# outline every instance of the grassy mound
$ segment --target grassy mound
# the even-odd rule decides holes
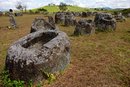
[[[89,9],[76,6],[67,6],[69,11],[80,12],[85,11],[89,11]],[[45,9],[49,12],[56,12],[60,11],[58,6],[43,6],[45,7],[40,7]],[[36,11],[40,8],[35,8],[37,9],[33,9],[33,11]]]

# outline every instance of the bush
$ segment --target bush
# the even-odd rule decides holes
[[[67,8],[67,4],[62,2],[61,2],[59,6],[59,8],[61,11],[65,11],[69,8]]]

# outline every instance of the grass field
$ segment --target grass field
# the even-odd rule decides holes
[[[57,77],[56,81],[49,85],[45,85],[45,87],[130,87],[130,18],[128,18],[126,22],[118,22],[117,25],[117,30],[114,32],[96,32],[96,34],[92,35],[85,35],[77,37],[76,36],[72,36],[74,29],[74,27],[64,27],[60,25],[58,25],[59,29],[67,33],[70,39],[71,45],[71,62],[69,66],[62,74]],[[4,64],[8,47],[15,41],[24,36],[28,34],[30,31],[31,24],[34,18],[38,16],[42,16],[45,17],[42,15],[24,15],[24,16],[16,18],[19,28],[15,30],[5,28],[9,25],[8,18],[9,17],[0,17],[0,24],[1,22],[0,29],[0,73],[4,67]]]
[[[67,6],[68,9],[67,10],[76,12],[89,11],[90,9],[80,7],[76,6]],[[45,7],[40,7],[45,9],[49,12],[56,12],[60,11],[58,6],[43,6]],[[36,11],[38,9],[33,9],[33,11]]]

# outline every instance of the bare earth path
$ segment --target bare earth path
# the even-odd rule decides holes
[[[126,22],[118,23],[117,26],[117,30],[114,32],[98,32],[94,35],[89,36],[87,35],[77,37],[73,36],[72,36],[74,29],[74,27],[67,27],[59,26],[60,30],[64,31],[65,32],[69,35],[71,43],[71,62],[69,66],[62,74],[57,77],[56,81],[49,85],[43,85],[46,87],[125,87],[123,86],[128,87],[130,86],[130,17]],[[16,18],[18,22],[19,26],[19,29],[14,30],[10,30],[4,27],[8,25],[8,18],[6,17],[1,17],[0,20],[1,25],[0,26],[0,33],[1,31],[0,38],[0,70],[1,72],[3,68],[6,55],[6,51],[12,42],[13,42],[24,36],[29,33],[31,24],[33,19],[37,16],[40,16],[38,15],[24,15],[26,16]]]

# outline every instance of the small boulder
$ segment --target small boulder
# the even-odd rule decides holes
[[[55,22],[56,24],[63,23],[64,23],[65,19],[65,13],[61,12],[57,12],[55,15]]]
[[[110,29],[115,30],[116,28],[116,21],[111,14],[107,13],[97,13],[94,20],[95,24],[95,26],[99,29],[104,31],[105,30],[109,30]]]
[[[81,19],[77,22],[79,23],[76,23],[75,32],[74,30],[74,35],[78,35],[87,34],[91,35],[89,34],[94,34],[95,32],[95,26],[93,21],[91,20]]]
[[[127,16],[130,17],[130,13],[129,12]]]
[[[30,30],[31,33],[42,29],[45,30],[55,30],[55,26],[54,26],[50,23],[48,22],[44,19],[40,17],[36,17],[38,18],[35,18],[33,22],[31,28],[31,32]]]
[[[123,13],[120,13],[116,15],[115,18],[117,21],[117,22],[121,22],[126,21],[125,15],[124,17],[122,14]]]

